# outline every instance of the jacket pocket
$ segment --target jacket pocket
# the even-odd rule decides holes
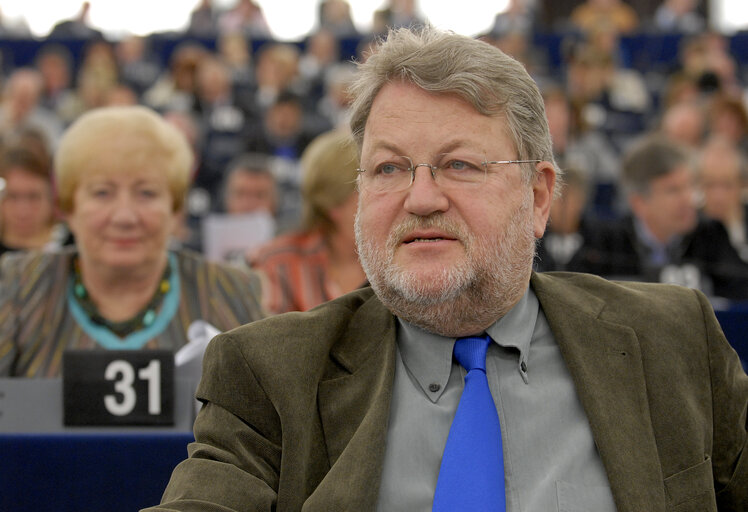
[[[711,463],[711,458],[707,456],[703,462],[672,475],[664,480],[668,506],[668,510],[674,512],[717,512],[717,509]]]

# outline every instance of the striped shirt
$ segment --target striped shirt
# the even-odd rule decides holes
[[[92,349],[105,350],[103,346],[89,335],[79,324],[71,312],[67,298],[67,292],[70,280],[71,261],[75,254],[74,247],[54,252],[9,253],[0,260],[0,376],[41,377],[58,377],[60,373],[63,351],[71,349]],[[180,286],[179,303],[176,312],[164,330],[143,345],[145,349],[167,349],[175,352],[187,343],[187,329],[194,320],[204,320],[223,332],[262,317],[259,277],[253,273],[206,261],[196,254],[186,251],[175,251]]]
[[[337,284],[330,279],[328,250],[320,231],[290,233],[279,236],[254,251],[249,258],[250,267],[260,272],[264,279],[262,285],[264,305],[268,312],[276,314],[291,311],[305,311],[343,294]]]

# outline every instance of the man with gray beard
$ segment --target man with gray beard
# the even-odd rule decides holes
[[[584,274],[533,274],[535,240],[542,236],[561,173],[554,163],[541,94],[523,66],[493,47],[466,37],[427,28],[392,31],[360,68],[353,92],[351,128],[360,150],[359,200],[356,235],[360,258],[371,285],[308,312],[274,316],[219,336],[208,347],[198,397],[205,404],[196,419],[190,457],[176,468],[157,510],[246,511],[513,511],[743,511],[748,509],[748,458],[746,426],[748,380],[703,294],[681,287],[635,283],[614,283]]]

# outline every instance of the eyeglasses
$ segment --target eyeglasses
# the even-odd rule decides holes
[[[362,188],[378,193],[405,191],[415,181],[415,172],[418,167],[426,167],[430,169],[432,178],[443,189],[460,189],[473,187],[485,183],[488,172],[489,166],[507,164],[538,163],[542,160],[506,160],[488,161],[481,157],[452,154],[442,154],[435,166],[429,163],[419,163],[414,165],[411,159],[406,156],[397,156],[389,157],[374,165],[371,170],[358,168],[359,182]]]

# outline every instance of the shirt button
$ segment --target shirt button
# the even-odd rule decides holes
[[[428,388],[430,392],[437,392],[441,389],[441,385],[437,383],[431,383]]]

